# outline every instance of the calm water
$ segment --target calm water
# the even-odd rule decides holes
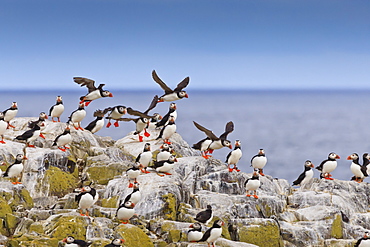
[[[336,170],[332,173],[334,178],[349,180],[352,174],[349,168],[350,164],[346,157],[354,152],[360,153],[370,152],[369,132],[370,114],[367,113],[370,102],[369,91],[332,92],[326,91],[275,91],[215,92],[189,91],[189,98],[176,101],[178,109],[177,132],[191,145],[206,136],[192,125],[193,120],[210,129],[218,136],[224,131],[226,122],[233,120],[236,129],[230,134],[228,139],[233,143],[238,138],[242,143],[243,157],[239,164],[243,171],[251,173],[250,159],[261,148],[265,149],[268,162],[264,170],[266,174],[292,181],[303,171],[304,160],[309,159],[317,166],[322,160],[326,159],[329,152],[335,152],[341,156]],[[0,110],[6,110],[13,101],[17,101],[19,108],[18,117],[37,117],[41,111],[48,112],[57,95],[63,96],[65,111],[62,116],[62,121],[66,121],[71,112],[78,108],[79,96],[84,94],[86,90],[67,92],[60,91],[36,92],[1,92],[0,105]],[[114,92],[114,98],[99,99],[93,102],[87,107],[87,116],[83,122],[83,128],[94,119],[92,115],[95,109],[103,109],[108,106],[123,105],[142,111],[146,110],[156,92],[136,92]],[[120,139],[135,128],[133,122],[126,123],[120,122],[120,128],[105,128],[96,134],[103,136],[110,136],[114,139]],[[158,112],[163,115],[167,112],[169,103],[160,103],[151,113]],[[214,152],[214,157],[223,161],[230,150],[225,148]],[[315,177],[319,176],[315,169]]]

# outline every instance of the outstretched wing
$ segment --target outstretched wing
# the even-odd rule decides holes
[[[166,85],[158,76],[155,71],[154,69],[152,72],[152,76],[155,82],[159,84],[161,88],[165,91],[166,94],[169,94],[173,92],[173,90]]]
[[[150,110],[154,109],[156,106],[158,102],[158,97],[159,99],[158,95],[155,95],[149,107],[144,113],[144,114],[148,114]]]
[[[135,110],[130,107],[127,108],[127,113],[131,115],[138,116],[144,118],[151,118],[151,116],[149,116],[146,114],[139,111]]]
[[[225,128],[225,132],[220,136],[220,139],[226,140],[227,137],[229,133],[231,133],[234,129],[234,125],[232,121],[231,121],[227,123]]]
[[[87,78],[81,77],[74,77],[73,79],[75,83],[80,84],[81,88],[82,86],[86,86],[88,89],[88,91],[89,93],[97,89],[94,84],[95,82],[96,81]],[[104,85],[104,84],[100,84],[99,87],[105,86]]]
[[[187,77],[182,81],[181,81],[173,91],[178,92],[179,92],[186,87],[189,83],[189,77]]]
[[[209,130],[206,128],[202,126],[194,121],[193,120],[194,125],[200,130],[206,134],[208,138],[209,137],[212,140],[218,140],[219,138],[210,130]]]

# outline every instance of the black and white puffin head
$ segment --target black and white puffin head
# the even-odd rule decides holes
[[[39,120],[44,121],[42,120],[48,119],[48,117],[46,113],[45,112],[41,112],[39,115]]]
[[[118,106],[116,106],[113,111],[117,111],[116,112],[123,115],[127,113],[127,107],[120,105]]]
[[[101,96],[104,97],[113,97],[113,95],[110,91],[106,90],[102,90],[101,92]]]
[[[340,156],[333,152],[331,152],[330,154],[329,152],[328,158],[329,160],[333,160],[340,159]]]
[[[216,220],[213,224],[212,228],[221,228],[224,224],[224,222],[220,220]]]
[[[57,106],[58,104],[62,104],[63,103],[62,96],[57,96],[56,101]]]
[[[230,147],[228,148],[232,149],[232,145],[230,141],[228,140],[223,140],[221,141],[223,146],[226,147]]]
[[[143,151],[146,152],[146,151],[150,151],[151,149],[151,144],[149,143],[145,143]]]
[[[63,239],[63,243],[64,242],[68,244],[70,244],[74,242],[75,241],[74,237],[70,236],[66,237],[68,238]]]
[[[177,108],[176,103],[170,103],[169,109],[172,110],[176,110]]]
[[[114,246],[121,246],[121,244],[122,244],[126,241],[123,239],[115,239],[113,240],[112,240],[111,244]]]
[[[89,186],[84,186],[83,188],[82,186],[81,192],[87,192],[88,193],[92,191],[92,188]]]
[[[168,162],[171,163],[177,162],[176,156],[172,155],[168,158]]]
[[[241,141],[240,140],[236,140],[234,145],[236,149],[237,148],[240,148],[241,146]]]
[[[357,161],[358,164],[359,157],[357,153],[353,153],[347,157],[347,160],[351,160],[355,162]]]
[[[305,167],[310,168],[314,168],[314,164],[309,160],[306,160],[304,164]]]
[[[192,228],[197,231],[201,231],[202,227],[200,223],[196,222],[192,224],[188,227]]]
[[[186,91],[183,90],[177,93],[177,94],[180,99],[186,97],[184,98],[188,98],[188,95]]]
[[[120,206],[126,208],[131,209],[135,207],[135,204],[134,203],[130,201],[126,201],[123,205]]]
[[[2,112],[0,112],[0,121],[3,120],[4,120],[4,113]]]

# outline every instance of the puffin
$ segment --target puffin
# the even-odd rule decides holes
[[[53,146],[57,146],[58,148],[59,149],[64,152],[68,149],[70,149],[70,148],[66,146],[72,142],[72,137],[70,133],[70,129],[69,126],[67,126],[63,133],[57,136],[54,141],[52,145]]]
[[[143,152],[138,155],[135,161],[137,163],[139,163],[139,166],[142,173],[150,173],[150,172],[146,170],[149,164],[152,160],[152,156],[153,156],[151,151],[151,147],[150,143],[145,143],[144,147]]]
[[[225,163],[227,163],[229,172],[231,172],[234,170],[235,170],[240,173],[240,169],[237,168],[237,164],[241,158],[242,157],[241,144],[240,140],[236,140],[234,146],[234,150],[230,151],[227,156],[226,159]],[[234,165],[233,169],[229,166]]]
[[[46,119],[48,119],[48,117],[46,113],[45,112],[41,112],[39,115],[39,118],[36,120],[28,122],[28,128],[33,129],[35,126],[36,125],[41,122],[45,122]],[[45,137],[42,132],[45,128],[45,124],[44,126],[40,128],[40,134],[39,136],[44,139],[45,139]]]
[[[75,201],[79,202],[78,203],[78,207],[80,210],[80,215],[83,216],[89,216],[89,214],[88,209],[93,206],[96,201],[98,200],[99,196],[94,188],[93,188],[89,186],[84,186],[81,190],[79,194],[75,196]],[[85,212],[87,213],[83,214],[83,210],[87,211]]]
[[[313,170],[310,168],[314,168],[314,164],[309,160],[306,160],[304,164],[304,170],[294,182],[293,180],[293,185],[291,186],[295,186],[298,185],[302,186],[308,183],[308,182],[313,176]]]
[[[320,177],[320,178],[324,178],[329,180],[333,180],[332,176],[330,173],[336,169],[337,165],[337,159],[340,159],[340,156],[333,152],[330,152],[327,159],[321,162],[321,164],[317,167],[315,168],[321,172]]]
[[[85,103],[86,108],[90,103],[91,103],[91,101],[104,97],[113,97],[112,93],[106,90],[103,90],[103,86],[106,84],[101,84],[97,87],[96,88],[94,84],[95,82],[94,80],[82,77],[74,77],[73,79],[75,83],[80,84],[81,88],[82,86],[86,86],[88,88],[88,92],[85,96],[81,96],[80,99],[80,104]]]
[[[139,167],[138,163],[134,163],[132,167],[126,170],[126,173],[129,179],[129,184],[128,188],[130,188],[134,187],[134,184],[140,184],[137,181],[137,177],[140,175],[141,171]],[[134,181],[132,184],[131,180],[134,179]]]
[[[166,85],[157,75],[155,70],[152,71],[152,76],[155,82],[163,89],[165,93],[161,96],[159,98],[158,102],[165,102],[163,101],[169,102],[179,100],[183,98],[188,98],[188,94],[183,90],[189,83],[189,77],[187,77],[179,83],[175,89],[173,90]]]
[[[263,171],[263,169],[267,162],[267,158],[266,158],[264,149],[259,149],[259,153],[252,157],[251,162],[251,167],[252,167],[259,170],[259,174],[262,176],[264,176]]]
[[[354,246],[355,247],[370,247],[370,234],[367,230],[364,234],[364,236],[358,240]]]
[[[220,220],[216,220],[213,224],[213,226],[206,231],[198,242],[207,242],[208,246],[216,247],[215,246],[215,241],[221,236],[222,232],[222,227],[224,224],[224,222]]]
[[[207,209],[198,213],[194,219],[197,221],[206,225],[213,219],[213,213],[211,205],[207,205]]]
[[[8,123],[4,120],[4,116],[3,112],[0,112],[0,134],[1,138],[0,143],[5,144],[4,138],[4,134],[6,131],[8,127]]]
[[[78,109],[77,109],[71,113],[67,122],[68,123],[72,124],[77,131],[79,129],[82,130],[84,129],[81,127],[81,121],[85,118],[86,114],[85,108],[84,110],[85,105],[84,103],[80,103]]]
[[[10,124],[10,122],[13,118],[14,119],[18,112],[17,102],[12,102],[12,103],[11,107],[3,111],[4,117],[4,121],[8,123],[8,128],[15,128],[14,126]]]
[[[148,125],[148,129],[155,129],[158,127],[156,126],[159,121],[161,121],[161,120],[163,117],[158,113],[154,113],[152,118],[150,120]]]
[[[246,191],[247,194],[246,195],[247,197],[251,197],[250,191],[253,191],[253,197],[257,199],[258,199],[257,193],[256,190],[260,187],[260,183],[258,171],[257,173],[256,169],[253,173],[252,177],[247,179],[244,184]]]
[[[87,242],[83,240],[77,240],[73,238],[75,237],[70,236],[62,240],[62,242],[66,243],[65,247],[87,247],[91,245],[92,243],[91,241]]]
[[[370,161],[370,157],[369,153],[364,153],[363,156],[363,166],[366,167],[366,172],[369,176],[370,172],[370,164],[369,166]]]
[[[96,119],[89,123],[85,128],[87,130],[94,134],[103,128],[105,123],[104,120],[104,116],[107,112],[104,110],[96,110],[93,115]]]
[[[204,158],[208,159],[211,156],[206,154],[209,153],[213,154],[213,150],[222,148],[223,147],[229,147],[231,150],[232,148],[231,142],[227,139],[228,134],[232,132],[234,129],[234,125],[232,121],[230,121],[226,124],[225,131],[225,132],[218,137],[211,131],[197,123],[197,122],[193,121],[193,122],[196,127],[207,135],[207,138],[204,139],[193,145],[193,148],[201,151]],[[209,143],[208,147],[204,150],[205,146]]]
[[[156,161],[153,162],[153,166],[152,166],[156,171],[158,176],[164,176],[163,174],[159,174],[159,173],[163,173],[167,175],[173,175],[170,173],[168,173],[174,166],[177,161],[176,157],[173,155],[172,155],[167,159],[169,160],[163,160],[158,162]]]
[[[175,119],[172,115],[171,117],[170,115],[168,124],[163,127],[160,132],[156,140],[161,139],[163,139],[165,143],[169,144],[170,146],[171,142],[169,141],[169,137],[170,139],[175,132],[176,134],[176,128],[177,128],[175,123]]]
[[[130,201],[136,205],[141,199],[141,193],[139,189],[139,185],[137,184],[136,184],[132,187],[134,187],[132,193],[131,193],[125,197],[124,202],[124,203],[128,201]]]
[[[130,218],[135,214],[135,210],[134,208],[135,204],[130,201],[126,201],[128,202],[125,202],[119,206],[116,212],[116,217],[120,220],[122,224],[127,224]]]
[[[173,154],[174,154],[174,150],[171,145],[167,143],[163,143],[160,147],[160,150],[156,157],[156,161],[158,162],[164,160],[168,160],[169,157]]]
[[[103,246],[106,247],[115,247],[119,246],[118,247],[122,245],[120,244],[122,244],[126,241],[123,239],[114,239],[110,244]]]
[[[196,242],[200,240],[203,236],[201,223],[195,222],[188,227],[191,228],[187,233],[188,242]]]
[[[17,154],[16,157],[15,162],[6,169],[5,173],[2,174],[3,177],[15,178],[15,181],[11,183],[16,184],[21,184],[21,182],[18,182],[18,178],[21,174],[23,170],[24,167],[22,162],[24,161],[22,160],[27,160],[27,157],[21,154]]]
[[[26,142],[26,146],[29,147],[34,147],[36,146],[29,144],[33,141],[38,137],[40,136],[41,131],[41,127],[45,125],[44,124],[43,122],[40,122],[36,124],[32,129],[26,131],[21,135],[19,135],[14,139],[19,140],[25,140]]]
[[[52,106],[51,107],[49,110],[49,115],[51,118],[52,122],[60,122],[60,117],[61,115],[64,111],[64,107],[62,99],[62,96],[57,96],[56,100],[56,104]],[[54,120],[54,118],[57,118],[57,120]]]
[[[361,182],[362,182],[364,178],[368,176],[367,171],[367,167],[359,164],[359,156],[357,153],[353,153],[347,157],[347,160],[352,160],[350,167],[351,171],[354,175],[354,177],[350,180],[353,180],[360,183]]]
[[[175,121],[177,117],[177,113],[176,109],[177,109],[176,103],[171,103],[169,109],[169,110],[166,115],[165,114],[161,120],[162,121],[157,122],[156,127],[162,127],[168,124],[170,116],[172,116]]]
[[[123,115],[127,113],[127,109],[125,106],[119,105],[118,106],[110,107],[106,108],[104,111],[110,112],[106,118],[107,120],[108,118],[108,124],[107,122],[106,128],[109,128],[111,125],[111,119],[116,120],[114,124],[115,127],[119,127],[119,123],[118,121]]]

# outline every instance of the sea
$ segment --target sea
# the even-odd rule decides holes
[[[330,152],[336,152],[340,157],[337,169],[332,172],[333,177],[342,180],[349,180],[353,175],[350,169],[351,161],[347,160],[348,156],[356,151],[361,157],[364,152],[370,152],[370,91],[351,90],[231,90],[207,91],[198,90],[188,91],[189,97],[176,101],[178,116],[176,121],[177,131],[190,146],[207,136],[193,125],[193,120],[211,130],[218,136],[224,133],[226,122],[233,121],[235,128],[233,132],[229,134],[228,139],[234,144],[235,140],[241,140],[243,156],[238,165],[243,172],[251,173],[250,160],[263,147],[268,161],[263,172],[275,178],[287,179],[291,184],[303,171],[303,165],[306,160],[311,160],[316,167],[326,158]],[[56,96],[61,95],[66,109],[61,117],[62,122],[66,122],[71,112],[78,108],[79,97],[85,94],[85,90],[77,91],[24,91],[20,89],[16,91],[0,91],[0,110],[8,109],[13,101],[17,102],[19,110],[17,117],[33,117],[37,119],[40,112],[48,112],[51,106],[55,104]],[[94,119],[93,114],[95,110],[118,105],[122,105],[141,111],[146,111],[155,94],[162,95],[160,91],[112,91],[114,97],[95,100],[86,108],[87,114],[81,125],[85,127]],[[104,128],[95,134],[102,136],[109,136],[115,140],[122,138],[135,129],[135,124],[131,122],[121,122],[119,127]],[[225,161],[227,154],[231,151],[228,147],[213,151],[213,157]],[[157,112],[164,116],[167,112],[170,102],[157,103],[159,104],[149,113]],[[316,169],[314,177],[319,177],[319,173]]]

